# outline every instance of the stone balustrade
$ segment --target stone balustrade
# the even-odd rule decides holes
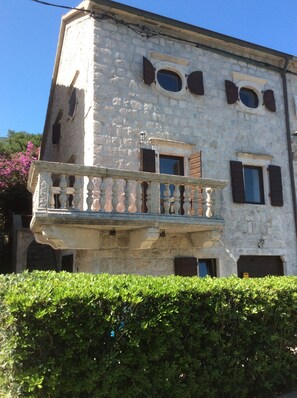
[[[33,194],[33,212],[45,210],[58,212],[60,211],[96,213],[128,214],[158,214],[169,217],[183,216],[187,218],[207,218],[222,219],[220,193],[227,182],[219,180],[171,175],[149,173],[145,172],[120,170],[94,166],[86,166],[53,162],[35,161],[31,166],[28,184],[28,188]]]

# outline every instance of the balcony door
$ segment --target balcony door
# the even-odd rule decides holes
[[[159,154],[159,168],[160,174],[180,175],[183,176],[184,174],[184,159],[183,157],[167,155],[163,155]],[[165,213],[164,205],[165,193],[165,185],[161,183],[160,188],[160,209],[161,213]],[[174,212],[173,207],[175,186],[170,183],[169,188],[170,207],[169,212],[172,213]],[[183,197],[184,188],[180,186],[180,197]],[[181,202],[181,214],[183,213],[182,206]]]

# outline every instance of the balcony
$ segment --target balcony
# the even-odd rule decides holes
[[[202,239],[209,241],[216,231],[220,236],[224,223],[221,213],[221,192],[228,182],[219,180],[129,171],[99,167],[40,161],[34,161],[31,166],[28,183],[28,189],[33,195],[33,215],[30,227],[38,242],[48,244],[57,249],[102,249],[102,234],[115,234],[119,231],[125,231],[129,236],[130,250],[149,249],[159,238],[173,234],[189,234],[194,246]]]

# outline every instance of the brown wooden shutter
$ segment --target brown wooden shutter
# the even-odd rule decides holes
[[[76,95],[76,89],[75,87],[72,91],[69,101],[68,115],[72,117],[74,114],[74,113],[76,106],[77,102]]]
[[[245,203],[245,196],[244,185],[243,170],[242,163],[238,161],[230,161],[231,180],[232,188],[233,201],[236,203]]]
[[[151,62],[145,57],[143,57],[143,79],[145,84],[150,85],[154,82],[155,78],[155,70]]]
[[[204,94],[203,73],[200,71],[195,71],[191,73],[190,74],[187,79],[188,88],[191,93],[198,95],[204,95]]]
[[[271,89],[264,91],[263,96],[263,101],[266,108],[272,112],[275,112],[276,110],[276,108],[274,94],[273,90],[269,90]]]
[[[141,167],[142,171],[150,172],[155,173],[156,171],[155,152],[155,150],[143,148],[141,148]]]
[[[238,99],[238,89],[236,85],[231,81],[225,80],[225,84],[227,99],[228,104],[234,104]]]
[[[141,148],[141,167],[142,171],[154,173],[156,172],[156,170],[155,151],[151,149]],[[147,197],[147,192],[148,184],[147,182],[143,182],[142,187],[142,212],[147,214],[148,210],[148,209],[146,205]]]
[[[186,276],[197,276],[198,274],[198,269],[197,260],[196,258],[188,257],[184,257],[180,258],[174,258],[175,275]]]
[[[201,151],[198,151],[190,155],[189,161],[190,169],[190,175],[191,177],[202,178],[202,164]],[[202,188],[199,188],[198,191],[199,198],[198,201],[198,215],[201,216],[203,215],[203,207]],[[191,192],[192,196],[195,192]]]
[[[201,151],[198,151],[190,155],[189,163],[190,165],[190,176],[193,177],[202,178],[202,170],[201,155]]]
[[[268,167],[269,175],[270,193],[270,197],[271,205],[274,206],[283,206],[283,196],[282,187],[281,168],[278,166],[271,165]]]

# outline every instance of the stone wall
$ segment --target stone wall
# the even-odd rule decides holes
[[[193,248],[183,235],[166,237],[148,252],[130,251],[125,234],[106,238],[106,249],[98,251],[76,251],[76,265],[77,271],[96,272],[134,272],[148,274],[168,274],[173,272],[173,259],[177,256],[192,256],[217,259],[221,276],[237,273],[237,261],[240,255],[273,255],[282,257],[287,274],[297,273],[296,258],[296,237],[293,216],[292,195],[289,168],[282,79],[280,73],[271,68],[217,51],[210,50],[164,36],[142,37],[121,23],[116,24],[110,19],[96,21],[84,17],[67,25],[57,83],[59,87],[70,85],[76,70],[80,71],[76,83],[83,97],[84,106],[78,112],[75,119],[67,122],[59,148],[47,148],[46,159],[67,161],[68,157],[75,155],[76,162],[130,170],[141,170],[140,147],[153,148],[160,154],[185,154],[185,172],[189,170],[188,159],[190,152],[202,151],[202,177],[230,180],[229,160],[240,160],[247,164],[263,167],[265,205],[235,204],[232,199],[231,184],[223,191],[222,198],[225,227],[222,237],[208,245]],[[263,90],[272,89],[275,95],[276,112],[272,112],[261,105],[257,111],[248,110],[238,102],[230,106],[226,101],[225,79],[239,83],[243,81],[259,88],[260,97]],[[147,86],[143,81],[143,57],[148,58],[157,69],[172,69],[180,75],[184,86],[180,93],[166,92],[157,82]],[[267,168],[270,164],[280,166],[282,171],[284,205],[280,207],[271,206],[270,201]],[[192,71],[203,71],[205,95],[195,95],[186,89],[186,78]],[[297,77],[291,74],[288,84],[292,125],[297,127],[292,95],[297,93]],[[54,96],[51,124],[58,109],[65,107],[66,94]],[[246,48],[243,52],[248,59],[250,50]],[[175,140],[182,144],[172,145]]]

